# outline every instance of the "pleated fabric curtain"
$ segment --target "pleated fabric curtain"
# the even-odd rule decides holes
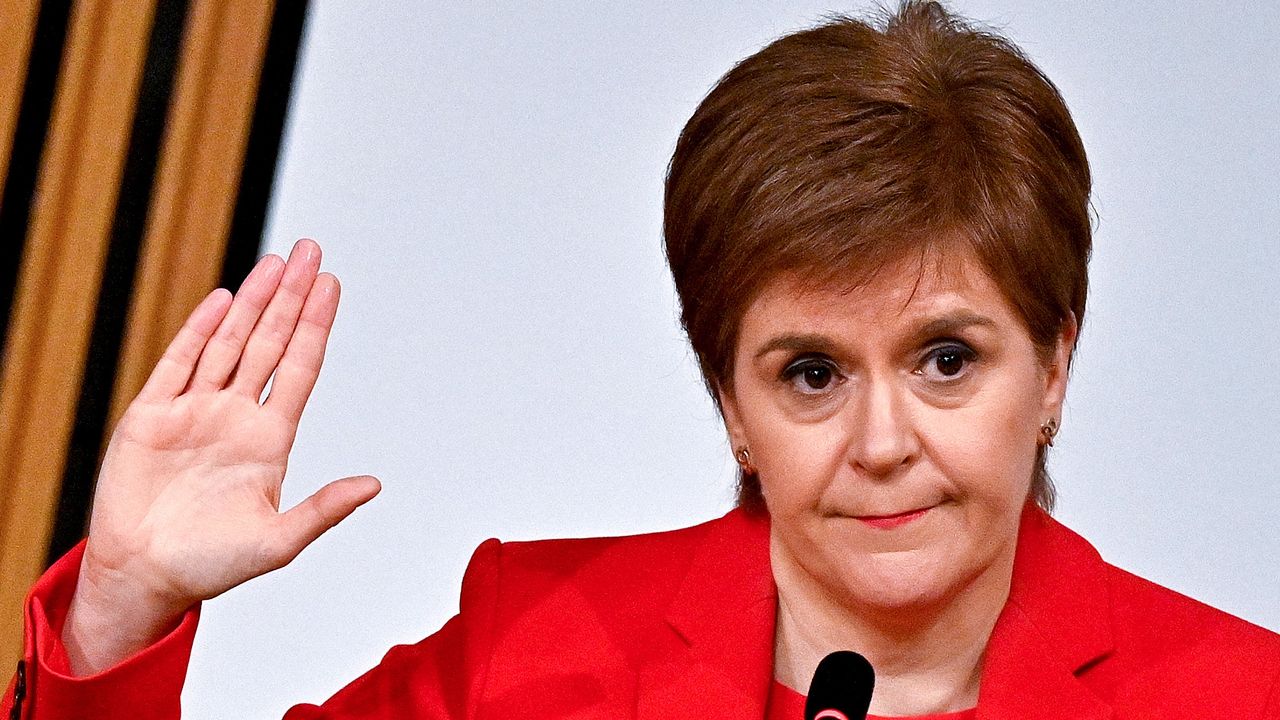
[[[22,612],[26,591],[46,566],[84,536],[97,466],[111,428],[190,309],[225,278],[243,277],[258,253],[307,6],[298,0],[5,0],[0,6],[0,172],[0,363],[0,667],[10,666],[20,656]]]

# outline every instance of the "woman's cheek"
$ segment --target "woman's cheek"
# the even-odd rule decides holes
[[[759,470],[763,494],[770,508],[785,512],[784,508],[799,509],[816,507],[823,493],[838,471],[843,458],[838,426],[832,423],[802,424],[779,422],[759,434],[762,439]]]
[[[1039,423],[1036,418],[1036,405],[1030,402],[1022,388],[1010,388],[999,403],[993,403],[984,409],[980,416],[982,421],[973,423],[969,447],[981,450],[966,453],[964,460],[968,469],[967,477],[972,478],[973,491],[986,496],[1013,512],[1019,511],[1031,483],[1036,453],[1036,441]]]

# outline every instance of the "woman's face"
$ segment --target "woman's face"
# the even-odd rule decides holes
[[[1056,354],[1046,365],[1012,306],[977,262],[970,259],[941,268],[909,260],[884,268],[869,282],[853,290],[837,287],[805,290],[794,278],[782,277],[770,283],[748,309],[741,322],[731,389],[721,397],[734,448],[748,447],[772,521],[775,576],[801,577],[846,604],[902,609],[938,605],[984,575],[1009,572],[1021,509],[1029,491],[1042,423],[1059,417],[1075,323],[1064,328]]]

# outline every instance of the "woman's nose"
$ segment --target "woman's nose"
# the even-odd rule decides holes
[[[920,451],[919,437],[906,400],[890,381],[870,380],[846,409],[848,414],[845,425],[849,440],[847,449],[848,461],[871,477],[888,479],[910,464]]]

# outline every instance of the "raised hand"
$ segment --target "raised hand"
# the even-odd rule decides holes
[[[157,638],[190,606],[290,562],[302,549],[379,492],[378,480],[364,475],[332,482],[290,510],[279,512],[281,486],[300,417],[318,375],[340,295],[336,277],[318,272],[321,252],[314,242],[303,240],[295,246],[287,263],[269,254],[258,263],[234,297],[223,289],[211,294],[194,310],[117,426],[107,449],[96,487],[88,543],[63,637],[75,672],[86,673],[109,667]],[[269,378],[272,386],[265,400],[261,399]]]

